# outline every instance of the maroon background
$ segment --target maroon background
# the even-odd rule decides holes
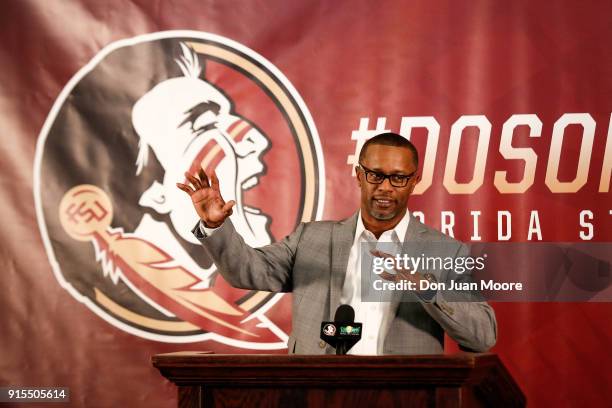
[[[464,221],[458,222],[457,237],[469,239],[470,209],[482,209],[481,234],[485,240],[495,240],[496,209],[511,209],[518,233],[525,234],[530,209],[539,209],[545,241],[578,241],[578,211],[589,208],[597,215],[595,241],[611,241],[610,193],[597,193],[603,153],[612,106],[612,5],[608,2],[443,2],[427,1],[403,2],[235,2],[56,1],[4,1],[1,14],[0,121],[0,165],[2,170],[0,268],[4,276],[0,291],[0,385],[70,386],[74,406],[173,406],[176,391],[149,364],[151,354],[171,351],[212,349],[217,352],[241,352],[213,342],[182,345],[165,344],[137,338],[106,323],[62,289],[53,275],[38,230],[32,197],[33,163],[37,136],[55,99],[68,80],[101,49],[113,41],[145,33],[177,29],[197,30],[226,36],[262,54],[287,76],[308,105],[319,131],[325,159],[326,182],[325,219],[338,219],[352,214],[359,199],[345,159],[356,150],[350,136],[362,117],[387,117],[387,128],[398,132],[401,116],[434,116],[442,126],[433,184],[423,196],[414,198],[411,206],[426,213],[428,224],[439,228],[439,210],[452,210]],[[610,303],[585,304],[532,303],[528,304],[494,304],[499,324],[499,339],[494,351],[499,354],[534,405],[607,405],[612,384],[610,347],[612,336]],[[588,112],[597,123],[588,184],[576,194],[552,194],[543,182],[553,123],[564,113]],[[471,196],[449,195],[441,184],[450,127],[462,115],[483,114],[493,123],[484,186]],[[502,124],[513,114],[534,113],[544,122],[540,139],[518,139],[539,153],[535,185],[523,195],[500,195],[492,185],[494,170],[511,170],[511,177],[520,177],[520,169],[501,159],[497,151]],[[580,133],[568,128],[568,142],[563,151],[560,177],[572,178]],[[458,179],[470,178],[470,148],[462,149]],[[464,137],[468,146],[473,138],[469,132]],[[425,146],[416,133],[417,146]],[[272,197],[282,201],[282,191]],[[274,231],[276,236],[290,231]]]

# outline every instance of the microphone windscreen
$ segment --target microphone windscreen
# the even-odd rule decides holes
[[[355,313],[353,308],[349,305],[343,304],[337,308],[334,319],[335,322],[347,322],[351,323],[354,322]]]

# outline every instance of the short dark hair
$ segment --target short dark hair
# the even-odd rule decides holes
[[[374,136],[366,141],[363,146],[360,153],[359,158],[359,162],[363,161],[365,157],[367,149],[370,145],[381,145],[406,148],[412,152],[415,164],[418,168],[418,152],[416,148],[409,140],[402,136],[398,134],[389,132]]]

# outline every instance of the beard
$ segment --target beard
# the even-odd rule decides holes
[[[395,211],[388,213],[384,213],[377,211],[373,209],[369,209],[369,214],[374,218],[381,221],[386,221],[392,219],[398,215],[400,211]]]
[[[370,216],[379,221],[387,221],[392,219],[398,216],[406,206],[408,204],[406,202],[402,203],[397,200],[397,198],[391,197],[381,196],[377,196],[377,198],[371,197],[368,202],[367,211]],[[377,199],[384,199],[390,201],[390,206],[381,208],[381,206],[377,203]]]
[[[401,211],[401,207],[396,204],[395,208],[391,209],[391,211],[382,211],[376,209],[373,203],[368,209],[368,212],[370,216],[377,220],[382,221],[387,221],[392,219],[396,217]]]

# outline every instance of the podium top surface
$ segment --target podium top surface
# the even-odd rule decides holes
[[[162,375],[179,386],[206,385],[216,387],[302,387],[357,388],[361,387],[412,388],[416,387],[437,388],[459,387],[478,390],[483,395],[494,395],[512,406],[524,406],[525,398],[519,387],[496,354],[492,353],[459,353],[451,355],[410,355],[359,356],[315,355],[216,354],[208,352],[175,352],[152,356],[152,362]]]
[[[473,369],[479,367],[501,365],[501,361],[495,353],[459,353],[451,355],[412,355],[408,356],[400,355],[365,356],[345,355],[341,356],[335,355],[290,355],[268,354],[217,354],[207,351],[190,351],[159,354],[152,356],[152,362],[155,367],[159,368],[177,366],[196,366],[201,367],[232,366],[236,367],[251,366],[265,367],[270,366],[298,367],[302,366],[313,367],[317,366],[326,367],[332,366],[349,368],[356,366],[366,366],[370,368],[381,367],[386,368],[417,368],[421,367],[457,369]]]
[[[513,389],[519,388],[497,355],[492,353],[459,353],[452,355],[415,355],[409,356],[395,355],[373,356],[302,355],[228,354],[214,354],[210,352],[177,352],[154,355],[151,362],[164,376],[177,384],[200,383],[220,383],[228,381],[246,384],[260,382],[263,378],[266,382],[345,384],[366,383],[371,385],[376,383],[458,385],[481,383],[484,379],[491,379]]]

